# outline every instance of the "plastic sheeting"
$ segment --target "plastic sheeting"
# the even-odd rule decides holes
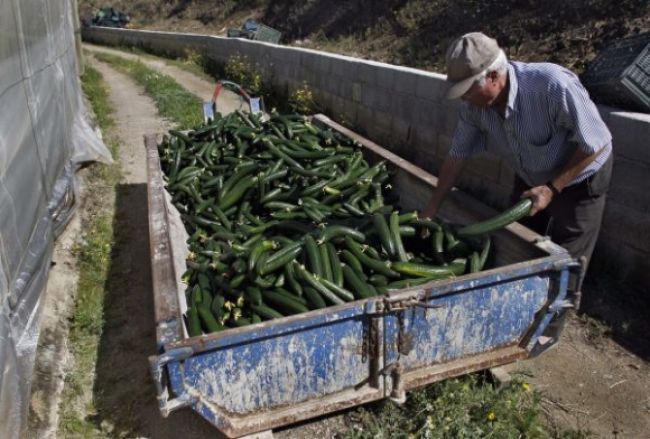
[[[74,1],[69,0],[5,0],[0,3],[0,354],[0,438],[18,437],[25,428],[30,396],[30,385],[39,333],[40,305],[49,270],[54,240],[72,214],[76,192],[75,172],[77,163],[94,160],[111,161],[110,154],[86,121],[77,72],[73,20]]]

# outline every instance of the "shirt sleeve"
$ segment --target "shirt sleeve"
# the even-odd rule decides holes
[[[452,157],[460,159],[468,157],[480,151],[485,150],[485,142],[484,137],[478,125],[472,119],[469,113],[470,110],[464,104],[459,113],[459,120],[452,137],[451,146],[448,154]]]
[[[556,123],[560,126],[569,130],[572,141],[576,142],[585,153],[592,154],[611,142],[612,138],[609,130],[601,118],[596,106],[590,98],[586,90],[572,73],[566,84],[557,95],[558,99],[556,110]]]

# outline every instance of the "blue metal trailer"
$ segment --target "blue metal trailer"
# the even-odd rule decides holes
[[[271,429],[384,398],[403,401],[408,390],[443,379],[524,359],[542,352],[548,339],[544,334],[549,322],[570,307],[575,293],[568,289],[569,274],[582,268],[564,249],[518,224],[513,224],[493,235],[495,268],[449,280],[434,281],[424,285],[324,309],[197,337],[189,337],[184,327],[181,301],[184,296],[177,286],[170,235],[170,213],[167,207],[155,136],[147,136],[149,220],[157,337],[159,354],[150,358],[151,370],[157,389],[161,413],[165,417],[178,408],[190,406],[228,437],[237,437]],[[370,161],[383,158],[397,170],[394,183],[404,209],[422,208],[437,179],[423,170],[319,114],[314,120],[356,139],[363,145]],[[454,190],[440,213],[443,219],[458,223],[470,223],[490,216],[495,212],[478,201]]]

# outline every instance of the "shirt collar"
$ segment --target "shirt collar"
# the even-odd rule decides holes
[[[511,113],[515,111],[515,101],[517,97],[518,91],[518,82],[515,70],[512,64],[508,62],[508,72],[509,88],[508,97],[505,115],[505,119],[509,117]]]

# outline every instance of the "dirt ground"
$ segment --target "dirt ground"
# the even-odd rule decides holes
[[[160,416],[146,357],[156,352],[148,234],[145,154],[143,134],[168,130],[168,124],[159,117],[153,101],[129,78],[106,65],[90,59],[91,64],[100,71],[110,88],[110,95],[121,140],[120,156],[124,177],[117,190],[114,222],[115,245],[108,283],[108,296],[105,302],[105,326],[99,348],[94,395],[97,409],[96,422],[115,434],[126,433],[128,437],[169,438],[185,437],[200,438],[215,438],[216,430],[190,409],[184,409],[164,419]],[[593,329],[578,319],[572,319],[565,330],[559,347],[535,359],[517,364],[514,368],[526,374],[528,381],[544,394],[543,404],[551,420],[560,427],[593,431],[598,437],[645,438],[650,430],[650,368],[645,361],[605,336],[594,340]],[[293,438],[333,437],[346,428],[346,415],[337,415],[277,432],[276,437]],[[211,95],[213,85],[177,68],[154,62],[162,72],[175,77],[180,84],[201,96]]]

